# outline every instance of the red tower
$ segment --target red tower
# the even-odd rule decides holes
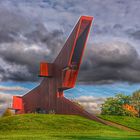
[[[100,119],[93,115],[92,115],[69,100],[64,97],[64,90],[66,90],[74,87],[77,77],[82,59],[82,58],[86,44],[86,41],[88,36],[92,21],[93,18],[88,16],[81,16],[78,22],[63,47],[59,54],[53,63],[42,62],[40,65],[40,77],[44,77],[42,83],[41,81],[40,85],[21,97],[14,96],[13,99],[13,109],[17,110],[16,111],[16,114],[29,113],[38,112],[42,112],[46,113],[50,111],[54,111],[57,114],[71,114],[80,115],[85,117],[91,119],[101,122],[102,122]]]

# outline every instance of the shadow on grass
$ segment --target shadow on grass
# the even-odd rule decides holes
[[[65,136],[65,139],[70,140],[140,140],[140,136],[139,138],[130,138],[126,137],[128,138],[122,137],[118,138],[110,137],[107,138],[101,137],[87,136]],[[57,136],[57,138],[58,138],[58,137]],[[63,138],[64,140],[64,137]]]

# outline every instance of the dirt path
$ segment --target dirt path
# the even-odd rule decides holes
[[[139,131],[132,128],[130,128],[126,126],[119,124],[115,122],[110,121],[102,119],[103,118],[98,118],[101,120],[107,125],[115,127],[126,131],[134,132],[138,132]]]

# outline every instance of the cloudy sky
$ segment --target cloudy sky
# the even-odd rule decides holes
[[[117,81],[140,82],[140,63],[139,59],[140,49],[140,24],[139,26],[140,18],[140,0],[132,0],[128,1],[124,0],[106,0],[102,1],[98,0],[89,0],[82,2],[79,0],[71,0],[63,1],[55,0],[51,1],[47,0],[0,0],[0,18],[1,16],[0,25],[0,81],[36,81],[38,80],[37,76],[39,68],[39,62],[43,60],[51,61],[52,62],[62,48],[66,38],[78,19],[82,15],[87,15],[94,16],[95,19],[93,25],[85,54],[85,57],[81,69],[79,81],[86,82],[96,82],[100,83],[104,82]]]
[[[7,92],[6,99],[10,99],[7,95],[12,93],[18,94],[26,91],[36,85],[41,80],[37,77],[39,69],[39,61],[47,61],[52,62],[62,48],[65,41],[71,30],[81,15],[87,15],[94,16],[94,20],[84,57],[78,80],[79,83],[86,84],[90,83],[95,84],[113,84],[118,82],[136,84],[139,86],[140,80],[140,23],[140,0],[88,0],[84,1],[78,0],[14,0],[1,0],[0,3],[0,82],[1,80],[0,88],[0,92],[2,96]],[[33,81],[36,84],[32,84]]]

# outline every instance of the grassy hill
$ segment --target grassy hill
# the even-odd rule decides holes
[[[129,140],[136,140],[140,139],[140,132],[129,132],[112,127],[103,125],[94,121],[83,118],[78,116],[68,115],[55,115],[31,114],[27,114],[25,115],[18,115],[10,117],[0,118],[0,139],[5,140],[3,139],[10,140],[64,140],[62,139],[67,140],[71,139],[78,140]]]
[[[118,116],[104,115],[100,115],[99,117],[104,119],[107,120],[118,123],[119,124],[121,124],[127,126],[127,127],[135,129],[140,131],[140,118],[133,117],[123,116]]]

